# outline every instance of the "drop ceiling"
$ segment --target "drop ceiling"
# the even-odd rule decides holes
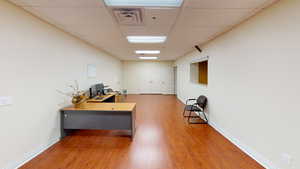
[[[182,6],[178,8],[141,7],[143,23],[136,25],[124,25],[119,23],[115,17],[111,7],[107,7],[102,0],[9,0],[45,21],[65,31],[122,60],[137,60],[139,55],[135,54],[135,50],[159,50],[162,52],[158,56],[160,60],[174,60],[193,50],[193,45],[200,45],[206,42],[236,25],[253,15],[260,10],[268,6],[277,0],[184,0]],[[126,36],[139,36],[137,35],[148,36],[161,36],[166,35],[168,38],[166,42],[161,44],[134,44],[128,43]]]

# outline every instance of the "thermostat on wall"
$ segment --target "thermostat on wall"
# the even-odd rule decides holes
[[[10,96],[0,96],[0,106],[11,105],[12,103],[12,97]]]
[[[88,78],[95,78],[96,76],[97,68],[96,70],[96,65],[92,64],[88,64],[87,67],[87,74]]]

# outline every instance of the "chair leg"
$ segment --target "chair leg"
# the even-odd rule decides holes
[[[202,112],[204,116],[206,124],[207,122],[208,124],[208,120],[205,114],[205,112]]]
[[[184,108],[183,115],[183,117],[188,117],[192,114],[190,112],[189,115],[186,115],[186,108]]]
[[[192,111],[189,111],[189,115],[187,116],[188,118],[188,123],[190,120]]]
[[[204,120],[199,116],[190,116],[188,119],[188,123],[191,124],[208,124],[208,121],[206,116],[204,112],[202,112],[204,116],[205,120]],[[190,121],[190,117],[195,118],[199,118],[205,122],[192,122]]]

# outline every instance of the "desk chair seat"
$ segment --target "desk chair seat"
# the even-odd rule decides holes
[[[196,111],[201,111],[201,110],[198,106],[194,105],[186,105],[185,110],[186,111],[193,111],[191,112]]]

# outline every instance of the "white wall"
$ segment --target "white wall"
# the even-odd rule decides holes
[[[123,87],[128,90],[128,93],[134,94],[147,93],[151,93],[174,94],[174,74],[173,61],[124,61],[123,64]]]
[[[288,0],[286,1],[281,1],[233,30],[205,45],[201,54],[195,51],[177,60],[176,64],[178,67],[178,97],[182,100],[204,94],[208,96],[209,100],[208,111],[211,124],[268,168],[296,169],[300,169],[300,137],[299,133],[300,125],[299,121],[300,117],[299,105],[300,87],[300,52],[299,48],[300,42],[300,0]],[[189,75],[189,65],[193,60],[202,58],[209,55],[209,81],[207,87],[191,83],[188,79]],[[289,166],[284,159],[285,154],[290,155],[293,159]]]
[[[1,135],[0,148],[0,168],[13,168],[48,145],[56,141],[60,137],[59,126],[59,110],[62,106],[66,98],[56,92],[56,88],[67,92],[66,84],[71,83],[75,80],[78,80],[82,89],[87,89],[89,85],[98,81],[102,81],[116,89],[120,89],[121,71],[122,65],[120,61],[51,26],[25,12],[21,9],[5,1],[0,0],[0,75],[1,79],[0,96],[13,96],[13,104],[9,106],[0,107],[0,131]],[[97,77],[94,79],[87,79],[87,64],[96,64],[97,68]]]

